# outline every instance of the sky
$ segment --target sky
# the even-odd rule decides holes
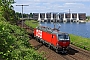
[[[86,13],[87,16],[90,16],[90,0],[15,0],[16,3],[13,4],[14,8],[15,11],[18,12],[22,12],[22,7],[20,6],[15,6],[18,5],[23,5],[21,4],[26,5],[30,5],[28,6],[24,6],[23,8],[23,12],[28,14],[31,13],[42,13],[53,12],[64,13],[62,12],[69,13],[69,8],[70,10],[70,12],[73,13]]]

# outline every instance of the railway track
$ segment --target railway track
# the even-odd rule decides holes
[[[70,45],[71,47],[77,50],[79,50],[79,53],[82,54],[87,55],[85,56],[90,57],[90,52],[86,51],[87,50],[81,49],[80,48],[73,46],[75,45]]]
[[[29,39],[29,43],[34,47],[35,47],[35,49],[39,52],[44,51],[45,52],[44,57],[46,57],[47,60],[90,60],[90,52],[87,51],[79,48],[71,44],[70,43],[70,47],[67,53],[68,54],[58,54],[53,51],[55,50],[52,50],[47,47],[41,43],[37,41],[35,41],[37,40],[32,37],[33,29],[29,27],[24,24],[23,27],[22,26],[20,21],[18,25],[19,26],[23,28],[26,29],[27,33],[28,32],[31,39],[30,41]]]
[[[71,54],[72,57],[76,57],[83,60],[90,60],[90,52],[83,49],[77,47],[73,45],[70,45],[70,47],[76,50],[77,51],[79,51],[74,55],[72,56]],[[87,58],[82,58],[85,57]]]

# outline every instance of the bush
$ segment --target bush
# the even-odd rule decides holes
[[[41,54],[39,54],[36,52],[35,51],[29,44],[28,42],[29,38],[27,34],[28,33],[24,31],[26,30],[20,28],[20,27],[12,25],[6,22],[2,21],[0,23],[0,38],[1,36],[0,41],[0,56],[3,56],[1,57],[7,60],[44,60],[44,58],[42,58]]]

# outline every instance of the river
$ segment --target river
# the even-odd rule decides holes
[[[61,24],[60,31],[70,33],[68,34],[72,34],[80,36],[87,38],[90,38],[90,22],[86,23],[55,23],[56,28],[58,28]],[[54,23],[41,23],[42,26],[47,26],[53,28],[54,28]]]

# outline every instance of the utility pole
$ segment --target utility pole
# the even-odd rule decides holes
[[[69,8],[69,14],[71,12]]]
[[[22,28],[23,26],[23,6],[30,6],[28,5],[15,5],[18,6],[22,6]]]
[[[70,8],[69,10],[69,19],[70,17]]]
[[[71,12],[69,8],[69,19],[71,15],[70,16]]]

